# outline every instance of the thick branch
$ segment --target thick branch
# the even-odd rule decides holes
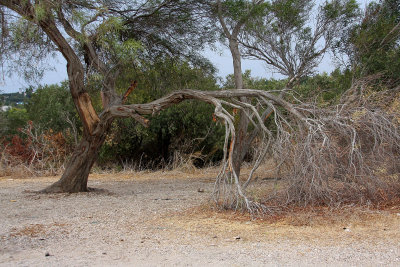
[[[277,96],[267,92],[259,90],[249,89],[214,91],[205,91],[187,90],[176,91],[166,96],[149,103],[143,104],[119,105],[114,105],[105,109],[101,115],[100,113],[100,118],[106,120],[118,117],[131,117],[146,127],[150,121],[140,115],[154,115],[171,106],[187,100],[193,99],[202,101],[214,105],[216,110],[215,115],[225,120],[227,115],[230,121],[233,121],[233,117],[226,112],[222,115],[224,109],[223,104],[229,104],[225,99],[232,99],[232,103],[238,103],[237,98],[248,97],[258,98],[265,106],[274,105],[281,106],[291,114],[298,120],[304,122],[306,121],[305,117],[298,111],[294,105],[282,99],[281,96]],[[250,104],[244,102],[237,106],[243,110]],[[261,116],[257,114],[256,116],[261,124],[264,122]],[[265,128],[264,125],[260,125],[261,129]],[[256,109],[251,109],[254,113]],[[270,103],[266,103],[267,99]],[[270,112],[268,108],[267,114]]]

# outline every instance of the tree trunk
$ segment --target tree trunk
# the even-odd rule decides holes
[[[241,64],[241,57],[238,45],[238,41],[232,37],[229,41],[229,46],[232,56],[234,72],[234,76],[235,86],[236,89],[243,89],[243,80]]]
[[[88,191],[87,185],[88,177],[90,170],[97,158],[99,149],[105,140],[106,134],[111,122],[103,121],[101,122],[93,106],[89,95],[85,89],[85,73],[84,68],[79,58],[67,41],[58,29],[54,20],[50,18],[46,20],[40,20],[39,24],[49,37],[56,45],[67,61],[67,70],[71,95],[83,125],[83,136],[81,141],[75,150],[66,167],[66,169],[60,180],[43,190],[43,192],[81,192]]]
[[[239,117],[239,122],[237,126],[236,124],[237,129],[237,133],[234,142],[234,148],[232,152],[232,167],[238,177],[240,177],[240,170],[243,159],[241,155],[244,154],[241,152],[245,149],[244,147],[245,143],[244,142],[246,137],[249,121],[247,117],[242,110],[238,113]],[[230,39],[229,45],[233,60],[234,73],[235,85],[236,89],[243,89],[243,78],[241,64],[241,57],[239,49],[237,40],[232,38]],[[245,97],[241,97],[240,100],[244,102],[247,102]]]
[[[85,192],[89,191],[87,184],[90,171],[98,156],[98,153],[100,148],[104,142],[110,123],[106,125],[104,123],[97,126],[95,135],[91,135],[85,134],[82,139],[79,145],[77,146],[68,163],[65,171],[60,180],[51,185],[43,190],[44,193],[53,193],[68,192],[72,193],[79,192]]]

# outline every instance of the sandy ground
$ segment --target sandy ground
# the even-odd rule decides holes
[[[307,265],[400,266],[400,207],[384,211],[374,211],[350,212],[329,218],[313,218],[306,214],[278,220],[254,221],[229,213],[221,213],[205,208],[213,185],[212,173],[201,174],[169,173],[155,173],[91,175],[89,183],[91,187],[107,189],[109,191],[73,194],[37,194],[29,191],[42,189],[57,179],[56,177],[24,179],[13,177],[0,177],[0,266],[232,266]],[[198,189],[205,189],[202,194]]]

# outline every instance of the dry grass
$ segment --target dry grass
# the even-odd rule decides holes
[[[248,213],[236,212],[228,210],[221,210],[217,208],[210,202],[203,203],[195,208],[162,216],[155,224],[161,226],[169,225],[171,236],[183,230],[198,235],[203,235],[213,239],[234,241],[236,237],[240,236],[240,240],[252,242],[259,241],[288,239],[292,241],[322,242],[328,244],[333,244],[339,240],[349,244],[356,240],[371,241],[378,239],[383,242],[387,239],[400,241],[400,200],[394,200],[378,206],[359,206],[351,205],[334,208],[330,207],[291,207],[277,214],[255,219]],[[162,179],[206,179],[212,183],[218,168],[198,170],[193,173],[174,171],[140,172],[135,174],[135,179],[143,180]],[[265,164],[259,171],[259,178],[254,187],[260,190],[255,193],[261,196],[270,189],[274,181],[270,179],[265,182],[262,178],[276,178],[276,174],[261,176],[269,167]],[[91,179],[109,179],[108,175],[92,175]],[[118,174],[117,179],[131,179],[132,175],[124,174]],[[260,181],[267,184],[264,188],[259,186]],[[245,168],[243,172],[245,174],[249,172],[251,168]]]
[[[335,207],[321,206],[306,207],[290,206],[276,214],[255,218],[248,213],[217,209],[212,203],[205,203],[195,208],[163,217],[159,223],[173,225],[178,229],[186,229],[195,233],[210,236],[210,238],[220,237],[227,240],[232,240],[238,236],[245,241],[259,241],[275,239],[289,239],[293,241],[309,241],[324,242],[328,244],[333,244],[339,239],[349,243],[357,240],[372,241],[377,239],[383,242],[387,239],[400,241],[400,199],[394,199],[378,205],[344,205]],[[265,172],[271,169],[271,163],[262,165],[255,176],[259,178],[249,190],[249,194],[253,197],[265,198],[266,195],[275,191],[277,187],[284,188],[286,182],[281,180],[275,181],[277,174],[273,172]],[[245,177],[251,169],[245,167],[243,173]],[[201,173],[196,173],[192,178],[201,177]]]
[[[41,169],[35,168],[34,166],[30,166],[26,164],[20,163],[22,164],[12,165],[8,165],[4,164],[0,165],[0,177],[14,176],[15,177],[24,177],[28,178],[35,177],[52,176],[57,175],[61,175],[65,169],[64,166],[58,167],[57,168]]]
[[[19,229],[15,228],[11,229],[10,237],[43,237],[56,228],[57,231],[59,231],[67,226],[66,224],[54,223],[48,225],[38,224],[31,224]]]
[[[219,167],[213,167],[211,168],[197,169],[189,171],[189,172],[181,169],[169,170],[162,170],[152,171],[148,170],[142,171],[133,171],[111,172],[100,172],[102,173],[95,172],[90,174],[89,179],[92,180],[109,180],[111,176],[113,180],[125,180],[132,179],[133,176],[135,180],[172,179],[197,179],[201,178],[205,179],[214,180],[219,170]]]
[[[225,240],[233,240],[239,236],[242,241],[259,242],[275,240],[283,240],[315,242],[320,242],[326,245],[333,244],[339,240],[345,243],[350,243],[356,241],[368,241],[379,240],[383,242],[388,239],[400,241],[400,205],[388,210],[371,210],[353,207],[348,207],[341,210],[332,211],[324,208],[317,211],[303,210],[299,210],[279,216],[271,216],[256,220],[252,220],[248,214],[237,213],[230,211],[220,211],[211,209],[205,206],[166,216],[160,219],[159,224],[165,224],[172,225],[177,229],[186,229],[194,233],[208,236],[211,238],[219,238]]]

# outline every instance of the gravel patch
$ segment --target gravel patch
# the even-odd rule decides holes
[[[218,213],[194,213],[193,209],[208,200],[213,186],[213,179],[205,177],[172,178],[150,174],[137,180],[134,175],[109,175],[98,177],[91,177],[89,186],[106,190],[99,192],[68,194],[37,194],[31,192],[43,188],[53,182],[57,178],[44,178],[22,179],[0,178],[0,266],[7,266],[264,266],[287,265],[291,266],[340,265],[372,266],[376,265],[393,266],[400,266],[400,216],[390,215],[386,228],[374,229],[373,225],[360,227],[350,227],[348,232],[338,226],[310,227],[298,227],[247,221],[233,222],[219,217]]]

